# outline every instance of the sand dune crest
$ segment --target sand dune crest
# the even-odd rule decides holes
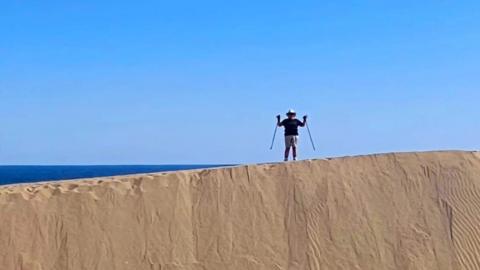
[[[9,186],[0,187],[0,269],[55,270],[110,270],[181,270],[185,269],[200,270],[247,270],[380,269],[480,269],[480,154],[476,152],[431,152],[376,155],[203,170]]]

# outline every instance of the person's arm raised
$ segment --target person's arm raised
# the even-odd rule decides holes
[[[304,127],[306,125],[308,116],[306,115],[304,116],[303,117],[303,121],[301,126]]]
[[[280,120],[280,115],[278,115],[276,116],[277,120],[277,126],[280,126],[278,127],[282,126],[282,124]]]

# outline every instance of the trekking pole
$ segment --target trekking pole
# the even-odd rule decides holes
[[[312,140],[312,136],[309,128],[308,122],[307,121],[306,125],[309,135],[312,146],[314,151],[316,151],[316,150],[313,139]]]
[[[271,151],[273,148],[274,143],[275,139],[278,126],[276,123],[274,132],[273,136],[272,141],[270,148]]]

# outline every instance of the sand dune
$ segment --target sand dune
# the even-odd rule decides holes
[[[0,269],[5,270],[216,270],[234,270],[373,269],[480,269],[480,154],[475,152],[431,152],[419,153],[391,154],[214,169],[105,178],[0,187]]]

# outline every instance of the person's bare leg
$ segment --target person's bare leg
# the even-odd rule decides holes
[[[293,160],[296,160],[297,158],[297,151],[295,150],[297,150],[295,146],[292,147]]]
[[[284,161],[288,161],[288,160],[290,149],[288,146],[285,150]]]

